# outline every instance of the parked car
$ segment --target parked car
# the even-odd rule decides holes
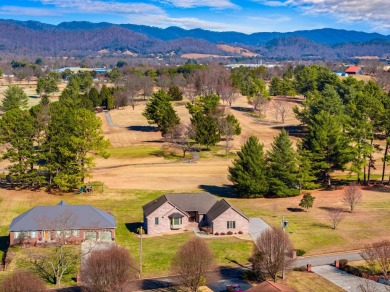
[[[237,284],[230,284],[232,285],[227,285],[226,287],[226,291],[231,292],[242,292],[245,290],[242,290],[240,286]]]

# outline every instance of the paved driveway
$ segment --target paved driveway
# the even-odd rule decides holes
[[[379,291],[377,292],[387,291],[386,286],[373,281],[366,282],[364,281],[369,281],[363,279],[359,277],[354,276],[329,265],[322,266],[314,267],[313,266],[312,271],[343,289],[346,291],[361,291],[359,285],[363,284],[363,287],[368,288],[368,291]]]
[[[229,285],[236,284],[240,285],[241,289],[245,291],[252,287],[252,286],[243,280],[239,278],[232,278],[230,279],[223,279],[213,283],[207,285],[212,291],[217,292],[226,292],[226,286]]]
[[[262,232],[270,227],[265,221],[260,218],[250,218],[249,221],[249,234],[253,240],[254,242],[257,238]]]
[[[293,265],[294,267],[305,266],[310,263],[313,267],[316,266],[320,266],[334,264],[335,260],[346,259],[349,261],[356,261],[363,260],[359,252],[351,252],[347,253],[336,253],[325,255],[306,257],[299,257],[294,261]]]

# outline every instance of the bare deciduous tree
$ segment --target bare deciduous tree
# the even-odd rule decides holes
[[[344,220],[345,218],[345,214],[343,209],[341,208],[333,208],[335,209],[331,209],[328,211],[328,215],[331,223],[331,227],[332,229],[336,229],[340,222]]]
[[[151,95],[153,91],[154,82],[152,77],[148,76],[141,76],[139,82],[141,86],[143,93],[144,100],[146,100],[146,97]]]
[[[287,268],[292,262],[292,258],[288,255],[291,255],[294,248],[287,234],[281,228],[269,228],[261,233],[255,242],[255,246],[250,260],[252,264],[252,269],[258,276],[265,270],[269,276],[273,278],[276,283],[277,274]]]
[[[262,114],[265,114],[265,110],[269,104],[270,103],[269,99],[260,94],[249,99],[249,104],[253,105],[254,111],[259,111],[261,115]]]
[[[174,76],[172,80],[172,85],[177,86],[181,89],[185,88],[187,84],[187,80],[184,78],[183,74],[178,74]]]
[[[172,143],[173,147],[181,149],[183,152],[183,158],[185,158],[186,154],[187,151],[191,150],[192,143],[190,141],[194,134],[194,129],[192,124],[187,124],[181,123],[177,125],[175,125],[163,136]]]
[[[19,270],[8,276],[0,283],[0,292],[33,292],[46,291],[47,289],[44,284],[42,280],[32,273],[31,272]]]
[[[30,262],[33,264],[40,276],[46,279],[56,285],[60,285],[63,275],[68,272],[71,267],[79,260],[80,254],[75,249],[68,245],[69,238],[71,230],[74,225],[75,215],[69,211],[65,211],[54,220],[49,218],[43,217],[39,219],[39,224],[43,228],[40,230],[50,230],[50,236],[53,240],[54,250],[48,252],[44,252],[37,250],[30,254]]]
[[[205,276],[206,272],[212,268],[214,264],[214,255],[205,241],[198,237],[194,237],[180,247],[172,261],[172,270],[174,273],[179,275],[180,281],[183,286],[189,288],[191,291],[196,292]]]
[[[237,89],[236,89],[230,85],[226,84],[227,85],[222,86],[219,93],[223,102],[225,102],[229,104],[229,106],[232,106],[233,102],[237,99],[238,95]]]
[[[171,80],[169,76],[165,74],[164,74],[160,76],[159,76],[157,80],[157,85],[162,89],[167,90],[171,84]]]
[[[361,203],[362,199],[362,193],[360,189],[355,183],[351,183],[344,191],[344,194],[342,200],[350,209],[351,214],[354,210],[357,204]]]
[[[114,106],[118,108],[124,107],[128,105],[128,98],[126,94],[127,93],[122,90],[119,89],[115,91],[114,96]]]
[[[376,265],[380,266],[382,273],[386,278],[390,270],[390,240],[385,240],[380,242],[375,243],[365,246],[365,250],[360,253],[361,257],[366,261],[372,271],[373,271]]]
[[[84,286],[90,291],[103,292],[108,291],[120,291],[128,281],[136,278],[139,271],[137,270],[135,261],[126,248],[117,246],[114,246],[107,250],[103,250],[93,251],[83,263],[81,274],[81,279]]]
[[[194,103],[197,95],[196,94],[196,89],[194,84],[188,84],[185,89],[185,94],[192,104]]]
[[[362,279],[360,282],[360,283],[357,288],[359,292],[379,292],[379,290],[377,289],[374,281],[366,279]],[[390,289],[389,290],[390,292]]]
[[[274,101],[275,117],[276,121],[279,121],[279,115],[281,119],[281,123],[284,123],[287,116],[291,111],[291,108],[287,102],[280,100],[276,100]]]

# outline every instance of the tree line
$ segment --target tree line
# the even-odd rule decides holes
[[[95,156],[109,157],[106,151],[110,141],[104,139],[100,120],[91,109],[86,106],[84,97],[87,89],[86,83],[71,81],[65,89],[57,102],[50,102],[48,96],[44,94],[39,104],[27,109],[28,96],[17,86],[10,86],[5,92],[5,97],[2,103],[3,116],[0,122],[0,143],[4,146],[0,157],[9,162],[8,173],[2,178],[4,183],[26,187],[38,188],[44,186],[50,189],[57,188],[63,191],[69,191],[81,185],[86,177],[90,177],[90,172]]]
[[[386,168],[390,160],[389,154],[390,132],[390,96],[383,91],[377,82],[371,81],[366,82],[350,77],[341,80],[329,70],[323,67],[314,65],[309,67],[300,66],[291,71],[285,78],[290,78],[295,90],[305,97],[301,107],[295,107],[294,111],[296,116],[302,124],[303,136],[297,143],[297,152],[293,149],[287,133],[283,131],[275,139],[271,150],[264,154],[263,147],[256,137],[250,137],[238,153],[238,157],[229,169],[229,179],[233,182],[237,195],[246,197],[273,196],[280,197],[300,194],[298,189],[307,189],[315,186],[314,182],[322,182],[331,188],[331,174],[335,171],[347,171],[351,174],[355,174],[358,182],[368,183],[372,177],[372,171],[376,166],[376,160],[377,154],[382,154],[381,163],[382,168],[381,181],[385,180]]]

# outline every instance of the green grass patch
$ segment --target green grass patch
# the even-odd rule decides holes
[[[158,147],[148,146],[131,146],[133,147],[128,147],[112,148],[108,149],[108,153],[114,158],[142,158],[154,155],[155,156],[160,154],[162,150]]]
[[[203,148],[199,153],[200,158],[202,159],[217,158],[221,158],[232,159],[237,157],[237,155],[235,151],[231,151],[227,154],[226,155],[226,151],[223,145],[224,142],[222,140],[221,144],[212,146],[208,149]]]
[[[158,147],[150,146],[131,146],[133,147],[128,147],[112,148],[108,149],[111,158],[143,158],[153,156],[158,157],[162,157],[169,160],[178,160],[182,158],[182,155],[175,149],[162,149]]]
[[[248,112],[247,114],[252,117],[258,119],[262,120],[266,118],[266,115],[263,115],[258,113],[252,112]]]

